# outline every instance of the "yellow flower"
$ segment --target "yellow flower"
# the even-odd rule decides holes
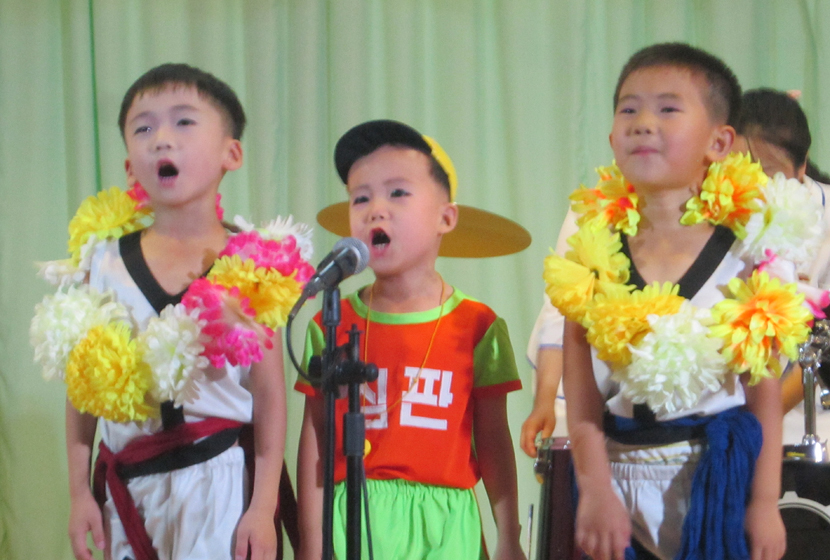
[[[661,285],[657,283],[647,286],[641,291],[614,295],[600,294],[588,308],[585,317],[588,342],[596,348],[600,359],[609,361],[620,367],[627,365],[631,362],[631,354],[627,344],[636,345],[651,330],[647,319],[649,315],[665,316],[677,313],[685,299],[678,295],[679,286],[667,282]]]
[[[602,226],[612,225],[616,231],[621,231],[630,236],[636,235],[640,216],[637,210],[638,198],[633,187],[625,180],[616,164],[612,162],[612,166],[596,168],[600,178],[595,188],[589,189],[582,185],[570,195],[571,205],[574,212],[581,215],[576,222],[580,226],[597,219]]]
[[[116,422],[142,421],[155,414],[155,410],[145,402],[145,396],[152,382],[150,371],[137,356],[135,340],[131,340],[131,330],[129,324],[122,322],[114,322],[105,326],[99,325],[89,330],[85,338],[76,345],[69,356],[65,378],[69,400],[78,410]]]
[[[802,304],[804,296],[797,292],[795,283],[782,284],[778,278],[771,279],[767,273],[755,270],[747,282],[735,277],[728,283],[728,289],[735,298],[722,300],[711,309],[715,325],[710,328],[710,336],[723,339],[724,346],[721,352],[733,370],[739,372],[750,371],[750,384],[754,385],[764,377],[781,376],[781,367],[775,354],[776,350],[794,361],[798,356],[798,345],[804,342],[809,334],[808,322],[812,319],[812,315]]]
[[[242,260],[238,255],[220,257],[215,263],[207,277],[212,282],[230,289],[238,288],[240,298],[247,298],[251,307],[256,313],[255,321],[275,329],[285,325],[288,314],[301,294],[303,285],[295,279],[296,271],[289,276],[285,276],[276,270],[263,267],[257,267],[253,259]]]
[[[107,191],[101,191],[95,196],[88,197],[81,205],[69,225],[69,240],[68,245],[73,264],[77,265],[81,259],[81,250],[91,235],[95,235],[100,239],[111,237],[117,238],[142,228],[141,219],[149,214],[149,209],[136,210],[136,202],[125,193],[116,187],[112,187]]]
[[[693,196],[686,204],[686,211],[681,218],[681,224],[692,225],[706,221],[716,225],[723,225],[731,229],[740,240],[746,236],[745,227],[751,215],[760,209],[758,199],[762,197],[761,188],[768,180],[759,163],[753,163],[748,154],[732,153],[724,161],[712,163],[698,195]]]
[[[632,288],[625,285],[629,278],[629,260],[620,250],[622,246],[618,234],[612,234],[607,227],[592,227],[586,224],[567,240],[572,249],[563,258],[553,253],[545,259],[543,278],[547,285],[545,290],[553,305],[559,309],[565,317],[573,321],[582,322],[585,307],[597,293],[625,293]]]

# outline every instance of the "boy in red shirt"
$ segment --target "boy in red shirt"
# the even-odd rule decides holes
[[[370,450],[364,458],[375,558],[479,558],[483,554],[479,513],[473,489],[480,476],[484,481],[499,534],[494,559],[524,559],[519,543],[516,469],[506,410],[506,394],[521,387],[505,323],[492,310],[447,284],[434,268],[443,236],[455,229],[459,209],[454,203],[456,179],[451,161],[436,142],[395,121],[372,121],[354,127],[339,140],[335,152],[336,167],[349,192],[349,219],[351,234],[367,244],[376,281],[343,300],[338,343],[346,341],[346,331],[353,323],[363,330],[361,359],[379,366],[379,379],[363,386],[362,401]],[[298,484],[302,538],[300,559],[320,558],[321,546],[322,476],[320,466],[323,426],[323,403],[318,390],[301,381],[295,387],[307,396],[299,453]],[[345,463],[339,441],[335,454],[334,550],[337,557],[345,557]],[[324,338],[319,313],[308,327],[306,358],[322,353]],[[342,398],[337,405],[338,434],[347,403]]]

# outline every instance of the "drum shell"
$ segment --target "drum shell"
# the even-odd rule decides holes
[[[583,557],[574,544],[575,502],[571,453],[567,438],[547,438],[540,447],[537,455],[536,473],[541,483],[539,506],[536,560],[577,560]]]
[[[787,551],[783,560],[814,560],[830,558],[830,464],[801,461],[784,461],[782,471],[782,493],[779,507],[787,533]]]

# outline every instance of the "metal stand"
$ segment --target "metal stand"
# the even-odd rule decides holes
[[[784,445],[784,460],[803,461],[818,463],[830,462],[826,441],[821,441],[816,433],[816,421],[815,388],[818,381],[817,374],[823,357],[830,349],[830,323],[825,320],[815,322],[813,330],[807,341],[799,349],[799,363],[802,369],[802,377],[804,394],[805,428],[805,434],[800,444]]]
[[[339,287],[324,290],[322,320],[325,331],[325,349],[320,360],[312,360],[309,364],[309,373],[321,381],[321,389],[324,395],[325,427],[325,449],[323,467],[324,488],[323,497],[323,560],[333,559],[333,515],[336,418],[336,401],[342,385],[348,385],[349,412],[343,415],[343,447],[347,462],[347,560],[359,560],[361,556],[361,495],[365,430],[364,416],[360,409],[360,383],[377,380],[378,372],[376,365],[362,363],[359,359],[359,342],[360,332],[354,324],[350,330],[348,343],[342,347],[337,346],[337,328],[341,320]]]

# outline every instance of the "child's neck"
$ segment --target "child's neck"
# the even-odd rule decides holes
[[[403,313],[425,311],[436,308],[451,295],[452,289],[433,268],[422,272],[384,277],[377,277],[374,283],[365,290],[361,295],[362,300],[374,311],[390,313]]]
[[[219,235],[225,235],[225,228],[217,217],[215,205],[193,204],[185,208],[154,207],[154,213],[153,224],[149,227],[155,234],[174,239],[185,240],[192,239],[209,238]]]
[[[169,294],[179,293],[209,268],[227,243],[227,232],[216,216],[215,209],[211,208],[209,215],[185,216],[178,212],[168,212],[156,210],[153,224],[143,232],[141,243],[142,253],[152,274],[160,286]]]
[[[638,193],[639,200],[638,209],[640,215],[639,232],[652,231],[663,232],[689,229],[679,222],[685,210],[686,202],[692,197],[695,191],[691,186],[689,189],[676,189],[654,192]]]
[[[685,211],[686,201],[692,196],[693,188],[644,193],[640,198],[639,209],[641,217],[637,235],[629,239],[629,248],[634,265],[646,283],[659,282],[678,282],[695,261],[712,235],[713,227],[706,222],[692,226],[684,226],[679,221]]]

